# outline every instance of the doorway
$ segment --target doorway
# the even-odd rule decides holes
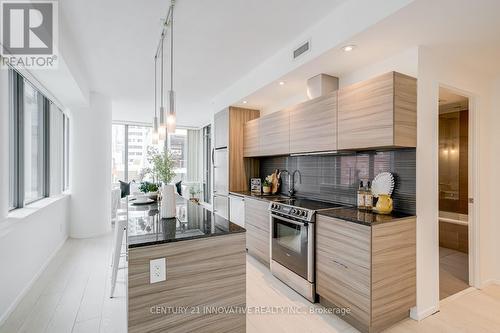
[[[470,227],[469,220],[469,172],[470,168],[469,153],[469,98],[456,93],[449,89],[440,86],[439,93],[439,215],[438,221],[439,229],[439,287],[440,299],[446,298],[468,288],[470,284],[469,277],[469,231]]]

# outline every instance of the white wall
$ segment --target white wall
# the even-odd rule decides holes
[[[343,3],[316,24],[302,33],[293,41],[281,49],[275,54],[225,90],[213,98],[212,111],[216,112],[236,103],[242,98],[250,95],[259,89],[276,80],[304,64],[313,60],[327,51],[339,47],[352,37],[411,3],[414,0],[388,0],[382,1],[350,0]],[[306,40],[311,40],[311,49],[309,53],[296,60],[292,60],[291,51]]]
[[[490,175],[489,184],[489,209],[488,214],[494,225],[493,230],[490,236],[491,240],[490,240],[496,247],[491,253],[490,255],[493,267],[492,270],[492,276],[487,280],[482,283],[495,282],[500,285],[500,261],[499,257],[500,251],[500,243],[499,239],[500,235],[500,220],[498,217],[498,210],[497,206],[499,197],[498,190],[500,187],[500,179],[497,175],[500,168],[500,153],[499,149],[500,135],[498,128],[500,121],[500,77],[496,77],[492,86],[492,98],[491,111],[488,123],[488,131],[489,135],[485,138],[490,143],[487,155],[490,159],[489,164]]]
[[[56,198],[48,198],[33,204],[28,208],[21,209],[12,217],[0,222],[0,264],[1,270],[0,293],[0,325],[15,307],[55,254],[64,243],[68,235],[69,203],[69,196],[61,196]]]
[[[475,223],[479,223],[479,232],[476,237],[479,244],[479,273],[474,284],[479,288],[487,281],[495,278],[498,264],[497,259],[495,230],[498,230],[498,221],[493,211],[495,196],[491,194],[489,171],[500,167],[498,163],[492,164],[490,142],[498,141],[498,132],[493,125],[491,105],[491,79],[467,68],[464,64],[455,63],[453,54],[447,54],[446,50],[439,50],[421,47],[419,51],[418,78],[418,108],[417,189],[417,307],[412,313],[413,318],[424,318],[439,309],[439,287],[438,226],[436,222],[438,218],[438,108],[439,86],[442,85],[459,89],[466,95],[470,95],[473,106],[470,112],[477,112],[477,127],[476,138],[478,146],[476,158],[479,164],[477,172],[479,179],[476,195],[470,194],[475,197],[475,203],[469,216],[473,217],[475,209],[477,213]]]
[[[392,71],[396,71],[410,76],[417,77],[418,73],[418,47],[414,47],[402,51],[387,58],[379,62],[366,66],[345,74],[339,77],[339,87],[341,88],[352,84],[358,82],[378,76]]]
[[[339,76],[339,87],[344,87],[360,81],[366,80],[391,71],[396,71],[410,76],[417,77],[418,73],[418,47],[413,47],[400,52],[379,62],[373,63],[363,67],[357,68],[355,71],[347,72]],[[265,115],[288,108],[308,100],[306,89],[307,89],[306,82],[304,82],[302,94],[295,94],[289,98],[283,99],[277,98],[261,108],[261,116]],[[329,72],[329,68],[324,68],[323,72]]]
[[[13,213],[8,213],[9,166],[8,135],[9,131],[8,94],[8,71],[1,69],[0,74],[0,268],[0,325],[31,285],[36,278],[67,238],[68,232],[68,220],[69,196],[64,196],[42,200],[26,208],[18,210]]]
[[[110,99],[97,93],[90,93],[90,106],[86,108],[79,108],[73,109],[70,127],[71,160],[70,181],[72,198],[71,203],[71,217],[70,236],[74,238],[84,238],[97,236],[110,231],[111,223],[111,143],[112,137],[111,133],[112,121],[111,103]]]

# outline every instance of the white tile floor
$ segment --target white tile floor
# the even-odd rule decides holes
[[[112,238],[112,233],[104,237],[83,240],[69,239],[51,262],[32,288],[0,329],[0,333],[27,332],[31,333],[42,332],[58,333],[67,332],[126,332],[126,313],[124,268],[119,271],[117,285],[114,299],[109,299],[110,267],[110,261]]]
[[[10,317],[0,329],[1,333],[28,332],[46,332],[55,333],[78,332],[126,332],[125,269],[119,271],[115,298],[109,299],[110,259],[112,235],[84,240],[69,239]],[[481,291],[470,288],[458,296],[449,298],[440,303],[440,312],[419,322],[408,319],[389,329],[390,333],[423,332],[475,333],[479,332],[500,333],[500,286],[491,286]],[[351,333],[357,331],[338,317],[331,315],[307,314],[248,314],[247,319],[247,332],[298,333],[308,332]],[[272,276],[266,268],[251,257],[247,257],[247,303],[248,307],[279,306],[306,309],[321,309],[321,306],[311,304],[288,287]]]

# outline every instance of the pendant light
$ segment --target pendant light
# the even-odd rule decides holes
[[[173,62],[174,54],[174,10],[174,6],[175,0],[171,0],[171,4],[170,29],[171,34],[170,57],[170,88],[168,96],[169,98],[169,107],[166,121],[167,123],[167,131],[170,133],[175,133],[176,125],[176,118],[175,97],[175,93],[173,89],[174,67],[174,60]]]
[[[167,115],[166,110],[164,104],[164,31],[161,36],[161,50],[160,54],[161,58],[160,66],[161,64],[160,73],[161,71],[160,80],[160,98],[161,102],[160,109],[160,119],[159,137],[162,142],[166,139],[167,123]]]
[[[155,72],[154,77],[154,112],[153,125],[152,142],[153,146],[158,144],[159,136],[159,125],[157,113],[157,56],[154,57],[155,64],[154,68]]]

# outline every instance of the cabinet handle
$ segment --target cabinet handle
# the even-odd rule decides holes
[[[332,262],[346,269],[348,268],[348,266],[334,259],[332,259]]]

